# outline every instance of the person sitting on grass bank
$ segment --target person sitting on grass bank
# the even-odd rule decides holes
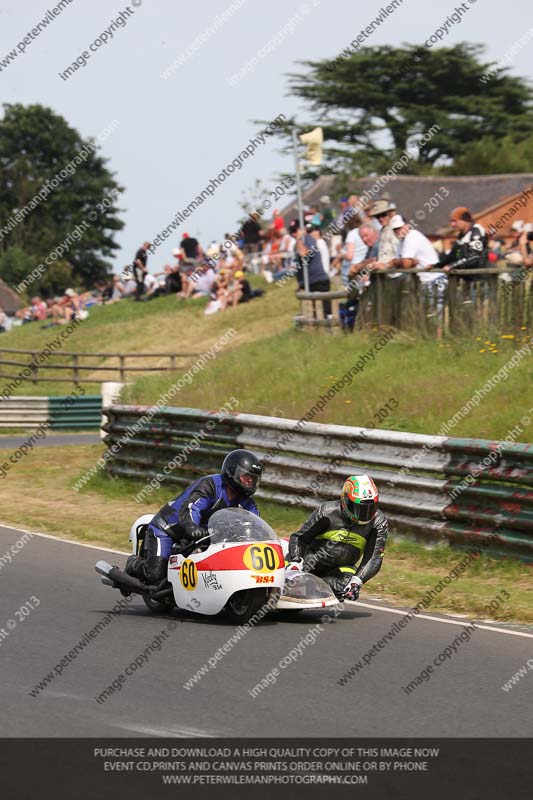
[[[71,288],[67,288],[62,298],[55,303],[51,309],[51,314],[54,324],[65,324],[73,320],[82,318],[80,299],[77,293]]]

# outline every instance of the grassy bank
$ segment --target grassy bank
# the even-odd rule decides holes
[[[11,468],[6,478],[0,481],[0,519],[4,523],[127,551],[128,547],[127,536],[132,521],[140,514],[155,510],[170,498],[171,491],[164,489],[153,494],[149,506],[140,505],[133,499],[141,483],[109,478],[101,472],[78,493],[72,489],[73,483],[88,469],[95,464],[102,452],[102,445],[56,448],[37,448]],[[533,594],[531,590],[531,567],[509,560],[493,560],[482,554],[463,574],[436,597],[428,611],[459,613],[479,619],[489,616],[485,608],[497,593],[506,590],[511,598],[490,616],[496,620],[533,623]],[[363,599],[376,598],[397,604],[414,605],[464,558],[464,553],[454,551],[445,546],[429,550],[417,544],[393,539],[387,548],[383,569],[365,590]],[[280,535],[287,535],[296,529],[306,516],[304,511],[261,502],[262,514]],[[8,452],[0,450],[0,459],[4,461]]]
[[[373,330],[348,336],[312,331],[296,331],[291,318],[297,308],[292,285],[283,287],[269,286],[263,298],[233,310],[205,317],[203,310],[206,300],[180,301],[171,296],[144,303],[129,301],[92,309],[90,317],[75,330],[61,349],[86,352],[174,352],[205,353],[231,328],[236,332],[210,363],[173,397],[172,404],[204,408],[220,408],[231,395],[239,401],[238,411],[296,418],[302,417],[333,384],[358,363],[362,366],[351,382],[330,401],[315,421],[363,426],[370,424],[385,428],[434,434],[510,359],[515,351],[529,343],[529,334],[524,330],[519,338],[505,333],[497,339],[468,338],[448,341],[428,341],[397,332],[384,347],[377,343],[384,332]],[[528,356],[486,395],[484,399],[453,428],[453,435],[503,439],[532,404],[527,398],[533,397],[533,379]],[[149,373],[130,380],[122,399],[147,405],[154,402],[183,375],[183,369],[176,373]],[[43,329],[32,323],[3,335],[4,346],[40,351],[57,335],[58,328]],[[65,383],[22,384],[17,394],[69,394],[73,385]],[[86,394],[99,392],[99,384],[85,384]],[[393,407],[384,415],[378,411],[388,403]],[[194,363],[196,356],[185,358],[186,367]],[[105,365],[114,365],[116,360],[108,359]]]
[[[235,348],[265,336],[265,329],[272,335],[291,328],[291,307],[294,303],[293,293],[286,287],[276,291],[271,288],[265,297],[247,306],[210,316],[204,316],[205,299],[187,301],[179,300],[173,295],[141,303],[128,299],[115,304],[91,308],[89,316],[63,341],[59,352],[73,352],[90,353],[105,352],[131,354],[168,352],[200,354],[208,350],[230,328],[235,328],[237,334],[226,347]],[[40,323],[31,323],[14,329],[2,335],[1,346],[40,353],[55,339],[66,326],[42,327]],[[26,381],[14,393],[20,395],[64,395],[72,391],[72,383],[49,381],[36,384]],[[84,384],[87,394],[100,393],[100,383]],[[66,360],[53,355],[46,361],[47,365],[66,364]],[[128,366],[147,366],[147,359],[128,359]],[[118,359],[100,359],[99,366],[118,366]],[[23,367],[6,366],[1,370],[16,375]],[[178,374],[167,373],[166,377],[170,386],[177,378]],[[0,394],[10,381],[0,378]],[[184,364],[193,363],[194,356],[183,359]],[[109,373],[108,380],[118,380],[117,374]],[[62,377],[61,373],[50,371],[49,376]],[[92,378],[91,372],[85,372],[82,377]],[[133,373],[129,379],[134,381],[139,373]],[[106,375],[101,372],[93,376],[100,378]],[[161,363],[168,364],[168,360],[161,359]]]
[[[233,394],[239,402],[238,411],[292,418],[302,417],[331,386],[357,364],[364,364],[351,383],[338,392],[314,421],[361,426],[372,425],[382,428],[434,434],[511,358],[515,350],[525,345],[526,341],[502,340],[497,352],[480,353],[479,342],[466,340],[443,343],[413,339],[399,332],[378,351],[383,332],[357,333],[348,337],[293,330],[228,349],[176,396],[173,404],[204,408],[218,408]],[[454,427],[452,435],[502,439],[533,404],[533,378],[526,355],[517,367],[509,371],[508,378],[495,386],[473,411]],[[136,403],[149,403],[166,391],[171,384],[169,376],[143,376],[126,392],[126,399]],[[385,417],[378,411],[387,404],[394,407]]]

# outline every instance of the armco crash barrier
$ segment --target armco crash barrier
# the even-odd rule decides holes
[[[102,410],[102,397],[98,395],[90,396],[86,395],[78,397],[49,397],[49,417],[51,429],[76,429],[80,430],[97,429],[101,426]]]
[[[0,428],[32,428],[48,422],[50,429],[87,430],[96,430],[100,427],[102,411],[102,398],[99,394],[94,396],[42,397],[27,397],[17,396],[6,399],[0,399]]]
[[[395,531],[434,541],[445,540],[458,545],[482,545],[490,552],[533,559],[533,445],[444,437],[307,422],[238,413],[220,420],[215,413],[185,408],[161,408],[116,405],[104,410],[107,472],[112,475],[140,479],[147,482],[156,475],[162,483],[181,486],[206,473],[218,471],[224,454],[236,447],[248,447],[263,456],[264,475],[257,497],[312,509],[318,502],[338,497],[341,484],[349,473],[369,472],[378,485],[381,505]],[[177,466],[163,471],[174,458]],[[150,494],[146,494],[144,504],[150,508]]]

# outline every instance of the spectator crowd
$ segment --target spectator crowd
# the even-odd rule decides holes
[[[251,274],[260,275],[267,284],[284,282],[294,277],[298,288],[316,292],[327,292],[334,288],[344,287],[347,299],[340,307],[341,322],[345,331],[353,330],[360,300],[376,272],[385,271],[391,280],[399,279],[408,271],[415,269],[423,291],[434,285],[444,291],[448,273],[458,270],[474,270],[462,276],[473,286],[483,277],[475,271],[503,263],[528,270],[533,267],[533,223],[518,221],[513,224],[514,239],[490,238],[465,206],[456,207],[450,214],[450,226],[456,236],[447,247],[446,240],[424,235],[412,220],[406,220],[392,199],[387,196],[366,204],[356,195],[341,199],[335,209],[328,196],[323,196],[315,207],[304,207],[302,229],[297,218],[287,222],[276,209],[269,224],[265,224],[257,212],[252,212],[241,225],[237,234],[226,234],[222,243],[213,240],[205,250],[195,237],[184,232],[179,247],[172,250],[172,262],[152,273],[147,269],[152,244],[144,242],[121,274],[95,284],[93,290],[80,293],[69,287],[61,297],[43,299],[37,295],[11,318],[0,309],[0,333],[14,326],[37,322],[44,326],[64,324],[76,319],[86,319],[92,306],[112,304],[130,298],[137,302],[145,302],[160,296],[174,294],[181,300],[206,297],[205,315],[228,310],[263,296],[264,288],[252,288]],[[331,304],[327,296],[323,301],[324,316],[331,316]]]

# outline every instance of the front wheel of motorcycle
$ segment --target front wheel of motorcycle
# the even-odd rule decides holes
[[[231,622],[238,624],[243,624],[249,621],[261,608],[265,607],[268,601],[269,594],[267,589],[246,589],[234,593],[226,603],[226,607],[227,615]]]
[[[169,597],[159,601],[154,600],[147,596],[143,594],[143,599],[145,604],[150,611],[154,613],[166,613],[172,611],[175,607],[175,603],[173,598]]]

